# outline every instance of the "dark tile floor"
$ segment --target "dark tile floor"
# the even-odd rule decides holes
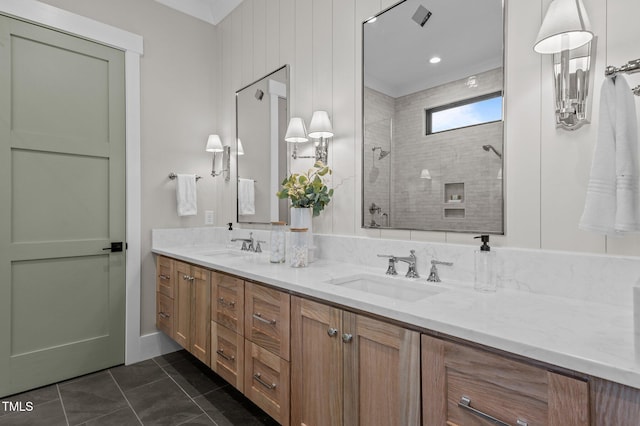
[[[0,425],[22,426],[72,426],[76,425],[97,426],[182,425],[186,426],[207,425],[228,426],[232,425],[253,426],[265,425],[274,426],[278,424],[240,393],[187,352],[183,350],[128,366],[120,366],[5,398],[1,401],[22,402],[24,408],[29,401],[33,404],[33,411],[12,412],[4,408],[7,404],[0,405]]]

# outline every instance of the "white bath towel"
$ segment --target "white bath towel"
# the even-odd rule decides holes
[[[177,212],[178,216],[189,216],[197,214],[197,203],[196,180],[196,175],[190,174],[177,174],[176,190],[177,206]]]
[[[238,210],[240,215],[255,215],[255,181],[251,179],[239,178],[238,187]]]
[[[625,233],[640,231],[640,200],[638,183],[637,128],[634,98],[626,81],[623,76],[618,76],[615,81],[609,78],[605,79],[601,92],[598,133],[587,191],[584,211],[578,226],[582,229],[613,236],[621,236]]]

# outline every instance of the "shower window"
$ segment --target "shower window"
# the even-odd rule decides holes
[[[502,121],[502,92],[497,92],[433,108],[426,110],[426,134],[428,135],[437,133],[466,127],[498,121]]]

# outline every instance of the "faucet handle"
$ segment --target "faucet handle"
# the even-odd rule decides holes
[[[393,255],[381,254],[377,254],[377,257],[390,258],[394,258],[397,256]]]
[[[453,264],[453,262],[447,262],[435,260],[431,260],[431,264],[435,266],[435,265],[439,265],[452,266]]]
[[[393,255],[379,254],[376,256],[380,257],[387,258],[389,259],[388,263],[388,267],[386,273],[388,275],[397,275],[397,272],[395,268],[395,263],[397,263],[397,257]]]
[[[257,240],[259,241],[256,241],[255,250],[256,253],[261,253],[262,251],[261,247],[261,243],[266,243],[266,241],[261,240]]]

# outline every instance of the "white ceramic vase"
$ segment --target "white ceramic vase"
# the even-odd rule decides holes
[[[313,208],[305,208],[291,207],[290,212],[291,221],[290,228],[308,228],[308,238],[309,254],[308,259],[311,263],[315,258],[315,246],[313,240],[312,220],[313,212]]]

